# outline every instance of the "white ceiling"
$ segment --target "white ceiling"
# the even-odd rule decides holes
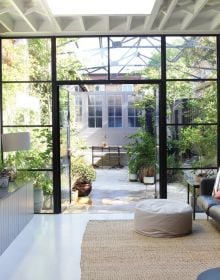
[[[156,0],[153,10],[152,15],[132,15],[122,16],[118,15],[90,16],[53,16],[45,0],[0,0],[0,35],[10,36],[29,35],[89,35],[93,35],[147,34],[218,34],[220,29],[220,0]],[[63,1],[61,0],[53,0],[56,1]]]

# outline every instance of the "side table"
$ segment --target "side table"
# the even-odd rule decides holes
[[[190,189],[191,187],[193,190],[193,219],[195,220],[196,204],[196,189],[199,189],[200,187],[200,183],[191,178],[185,178],[185,180],[187,183],[187,202],[189,205]]]

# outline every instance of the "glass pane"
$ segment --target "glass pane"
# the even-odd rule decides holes
[[[88,103],[89,105],[93,105],[94,107],[95,103],[95,96],[93,96],[89,95],[88,98]]]
[[[89,116],[95,116],[95,107],[89,106]]]
[[[97,106],[102,106],[102,98],[103,100],[102,96],[97,96],[95,97],[96,105]]]
[[[57,38],[56,42],[57,50],[57,72],[58,80],[78,80],[80,76],[80,78],[84,80],[88,80],[107,79],[108,70],[107,68],[108,60],[107,53],[108,55],[107,44],[107,37],[94,37],[92,38]]]
[[[4,153],[4,157],[10,159],[13,165],[18,169],[51,169],[52,165],[52,128],[30,128],[18,127],[14,128],[12,127],[8,128],[4,127],[3,129],[3,133],[28,132],[30,133],[31,144],[31,148],[29,150],[14,152],[10,152]]]
[[[167,83],[167,123],[180,124],[199,123],[204,122],[208,123],[217,122],[217,83],[213,81],[201,82],[191,82],[175,81]]]
[[[111,79],[156,79],[160,78],[161,54],[160,50],[161,48],[161,44],[160,37],[110,37],[110,69]]]
[[[70,152],[69,152],[71,148],[70,141],[71,141],[70,136],[71,131],[70,130],[70,102],[74,101],[69,97],[71,96],[69,91],[68,88],[63,87],[59,87],[59,101],[60,107],[59,105],[60,125],[60,163],[61,185],[61,197],[62,207],[64,211],[66,205],[71,202],[71,175],[70,156]]]
[[[96,127],[97,127],[101,128],[102,126],[102,118],[96,118]]]
[[[216,36],[191,36],[185,37],[166,37],[166,44],[167,74],[167,79],[186,78],[192,79],[207,78],[217,78],[217,64],[216,41]]]
[[[134,118],[132,117],[128,117],[128,127],[135,127]]]
[[[187,167],[199,168],[216,167],[217,165],[217,125],[195,125],[193,126],[167,126],[167,164],[168,168]]]
[[[93,117],[89,117],[88,122],[88,126],[91,127],[95,127],[95,118]]]
[[[117,106],[121,106],[122,102],[121,100],[121,96],[115,96],[115,105]]]
[[[49,83],[8,83],[3,85],[3,121],[4,125],[47,125],[52,124],[52,111],[51,88],[51,84]]]
[[[128,110],[128,116],[134,116],[135,110],[134,108],[129,107]]]
[[[114,117],[109,117],[108,120],[108,126],[110,127],[114,127]]]
[[[109,96],[108,99],[108,105],[110,106],[114,106],[114,97],[113,96]]]
[[[120,116],[122,116],[122,108],[120,107],[115,107],[115,115],[119,117]]]
[[[137,127],[141,127],[141,124],[139,118],[135,118],[135,124],[136,122],[135,126]]]
[[[3,53],[2,62],[2,67],[3,81],[30,81],[41,80],[47,81],[51,80],[51,39],[23,39],[15,38],[13,39],[3,39],[2,42]]]
[[[96,116],[100,116],[98,117],[102,116],[102,107],[96,107]]]
[[[108,116],[114,116],[114,107],[108,107]]]
[[[116,117],[115,120],[115,127],[122,127],[122,118],[118,117]]]

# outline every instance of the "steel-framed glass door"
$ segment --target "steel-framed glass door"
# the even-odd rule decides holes
[[[128,143],[130,135],[136,133],[141,127],[138,117],[142,116],[142,130],[149,133],[154,138],[156,158],[155,163],[156,167],[155,182],[155,190],[157,185],[157,192],[154,197],[158,196],[160,185],[159,148],[159,116],[159,103],[160,87],[159,83],[150,83],[130,84],[126,83],[105,83],[100,84],[94,83],[79,85],[81,84],[64,85],[59,87],[60,115],[60,161],[61,183],[61,202],[63,211],[67,205],[71,203],[71,158],[70,149],[76,156],[77,152],[77,148],[73,142],[73,137],[70,126],[77,130],[77,140],[83,139],[88,147],[96,146],[100,146],[104,143],[110,146],[124,146]],[[86,154],[88,160],[93,160],[89,154],[90,150]]]
[[[59,89],[59,109],[60,131],[60,171],[61,193],[61,203],[62,209],[62,211],[65,206],[62,202],[63,201],[71,202],[71,158],[70,153],[71,155],[70,146],[70,109],[69,111],[70,103],[70,96],[69,91],[67,88],[60,86]]]

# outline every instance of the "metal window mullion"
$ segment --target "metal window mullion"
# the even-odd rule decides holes
[[[166,37],[162,35],[161,40],[161,77],[162,81],[160,85],[159,96],[159,113],[160,111],[159,118],[159,161],[160,187],[159,192],[160,198],[167,198],[167,155],[166,151],[167,141],[167,136],[166,129],[167,131],[166,120]]]
[[[218,168],[220,165],[220,36],[216,36],[216,45],[217,53],[216,51],[217,63],[217,164]]]

